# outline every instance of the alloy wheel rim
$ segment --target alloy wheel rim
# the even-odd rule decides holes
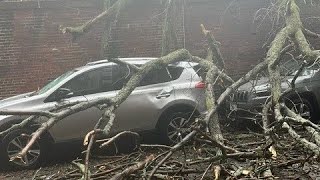
[[[17,165],[22,166],[29,166],[36,162],[38,159],[40,155],[40,146],[38,141],[35,142],[28,151],[25,156],[17,158],[14,158],[20,155],[19,154],[24,147],[26,146],[30,139],[30,136],[25,134],[21,134],[13,139],[8,143],[7,150],[7,154],[10,161]]]
[[[190,119],[187,119],[183,117],[179,117],[172,119],[169,124],[167,130],[167,135],[170,140],[175,143],[180,142],[190,131],[189,124],[190,126]]]

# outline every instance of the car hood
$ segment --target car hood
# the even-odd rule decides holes
[[[1,100],[0,101],[0,108],[1,110],[8,109],[12,109],[17,105],[22,104],[22,103],[30,101],[32,98],[32,96],[29,96],[34,92],[30,92],[22,94],[15,96],[11,97]]]
[[[252,80],[245,84],[241,86],[240,86],[238,90],[242,91],[259,92],[269,91],[271,87],[271,86],[269,82],[269,77],[261,77],[260,79],[256,80]],[[295,76],[285,76],[287,77],[281,76],[281,87],[282,89],[286,89],[289,88],[291,82],[294,77]],[[301,76],[297,78],[295,82],[296,85],[308,79],[310,79],[310,76]]]

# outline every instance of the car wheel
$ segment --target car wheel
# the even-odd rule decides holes
[[[161,120],[159,129],[162,142],[165,144],[171,144],[180,142],[185,136],[191,132],[190,127],[193,122],[194,122],[194,118],[191,113],[181,112],[176,112],[172,114],[171,114],[166,118],[162,120]]]
[[[314,109],[311,103],[306,99],[302,98],[297,98],[299,99],[289,100],[287,104],[288,108],[292,110],[293,111],[298,114],[305,119],[307,119],[313,121],[315,117],[314,116]]]
[[[11,168],[19,169],[26,168],[34,168],[40,165],[41,160],[45,153],[44,144],[43,140],[36,140],[36,141],[31,147],[26,156],[22,157],[23,158],[14,159],[14,158],[26,145],[29,141],[31,137],[30,134],[33,132],[29,130],[21,129],[23,130],[18,130],[11,132],[4,137],[1,144],[1,148],[0,157],[2,166],[6,168],[10,167]]]

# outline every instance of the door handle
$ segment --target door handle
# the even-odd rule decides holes
[[[158,99],[165,98],[166,98],[170,96],[172,94],[167,92],[165,93],[161,93],[155,97]]]
[[[164,88],[156,97],[157,99],[166,98],[170,96],[172,91],[173,91],[173,87],[166,87],[168,88]]]

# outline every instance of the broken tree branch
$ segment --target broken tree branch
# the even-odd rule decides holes
[[[224,61],[222,57],[222,55],[219,48],[220,43],[217,41],[216,40],[211,32],[211,31],[206,30],[205,26],[202,24],[200,25],[203,33],[204,34],[209,46],[208,54],[207,59],[208,60],[213,61],[214,64],[220,69],[224,69]]]
[[[118,13],[119,8],[127,3],[130,0],[116,0],[118,1],[114,2],[112,6],[94,18],[84,23],[83,25],[75,27],[66,27],[62,29],[62,32],[65,33],[71,33],[73,36],[85,33],[89,31],[93,26],[94,25],[100,22],[104,19],[106,19],[110,18]]]
[[[316,38],[320,38],[320,34],[318,34],[306,28],[304,28],[302,29],[304,34],[311,37]]]
[[[100,146],[100,148],[107,146],[114,142],[115,140],[121,136],[126,135],[128,134],[133,135],[137,137],[139,137],[139,134],[135,132],[127,131],[123,131],[119,133],[111,138],[106,142],[102,143]]]
[[[39,116],[44,116],[50,118],[55,116],[55,114],[48,111],[23,111],[19,110],[21,111],[13,110],[7,110],[3,111],[4,110],[0,111],[0,114],[3,115],[10,115],[27,116],[32,116],[30,115]]]
[[[143,161],[139,162],[136,164],[127,168],[123,171],[120,173],[116,175],[109,179],[112,180],[121,180],[133,173],[137,171],[138,170],[142,169],[145,165],[154,159],[154,157],[155,156],[151,155],[149,156]]]
[[[154,167],[149,175],[149,178],[147,179],[151,180],[151,179],[156,172],[159,167],[168,159],[171,157],[174,152],[178,150],[183,146],[192,138],[196,135],[196,131],[194,130],[186,136],[178,143],[171,148],[171,149],[163,159]]]
[[[304,138],[303,138],[298,134],[285,122],[283,124],[283,128],[286,129],[293,139],[301,144],[305,147],[310,150],[316,155],[319,157],[320,153],[320,148],[315,144],[311,142],[310,142]]]
[[[226,155],[226,151],[228,151],[234,153],[240,152],[239,151],[231,147],[225,145],[219,141],[217,140],[212,138],[200,130],[199,129],[195,129],[199,134],[203,136],[211,142],[213,146],[215,146],[219,148],[220,148],[224,155],[225,153]]]

